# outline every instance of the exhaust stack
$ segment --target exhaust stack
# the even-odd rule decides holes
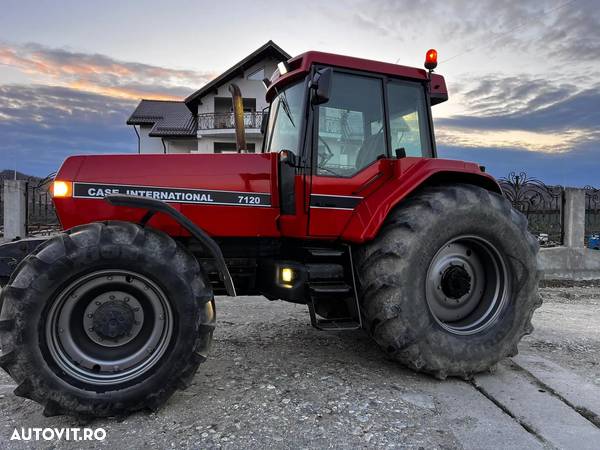
[[[234,120],[236,135],[236,146],[238,154],[246,151],[246,146],[244,122],[244,115],[243,100],[240,88],[237,84],[231,83],[229,86],[229,90],[232,96]]]

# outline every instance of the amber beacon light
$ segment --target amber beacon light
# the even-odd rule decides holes
[[[438,53],[435,49],[431,49],[427,51],[425,61],[425,68],[431,71],[437,67],[437,63]]]

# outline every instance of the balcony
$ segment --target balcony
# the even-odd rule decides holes
[[[233,112],[227,112],[223,113],[204,113],[198,115],[198,130],[234,130],[235,128],[234,116]],[[246,129],[260,129],[262,121],[262,112],[244,112],[244,125]]]

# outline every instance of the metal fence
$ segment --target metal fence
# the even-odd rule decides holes
[[[0,180],[2,184],[0,187],[0,236],[4,236],[4,185],[3,180]]]
[[[522,212],[528,219],[530,232],[535,235],[542,246],[554,246],[563,244],[563,222],[564,188],[560,186],[548,186],[537,179],[528,177],[526,173],[522,172],[518,174],[511,172],[508,177],[499,179],[500,185],[506,197],[516,209]]]
[[[585,233],[586,247],[590,236],[600,234],[600,189],[589,186],[585,186],[585,191]]]
[[[60,225],[57,217],[49,190],[55,174],[53,173],[42,179],[34,181],[28,181],[27,186],[27,220],[26,227],[28,235],[48,235],[53,233],[60,229]]]

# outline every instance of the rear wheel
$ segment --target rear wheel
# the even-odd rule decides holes
[[[517,345],[523,335],[532,332],[531,316],[540,303],[537,291],[538,277],[536,258],[539,244],[527,230],[527,220],[501,196],[478,187],[467,185],[448,185],[428,188],[413,196],[391,213],[377,238],[357,252],[359,286],[362,310],[368,330],[384,350],[395,359],[416,370],[428,372],[442,378],[450,375],[468,378],[474,373],[488,369],[503,358],[517,353]]]
[[[194,257],[164,233],[123,222],[112,222],[105,224],[95,223],[75,228],[44,243],[20,264],[2,294],[0,320],[1,365],[19,385],[14,393],[45,405],[45,415],[66,414],[82,417],[122,415],[144,408],[157,409],[178,388],[183,388],[190,382],[199,364],[205,359],[212,337],[215,315],[212,291]]]

